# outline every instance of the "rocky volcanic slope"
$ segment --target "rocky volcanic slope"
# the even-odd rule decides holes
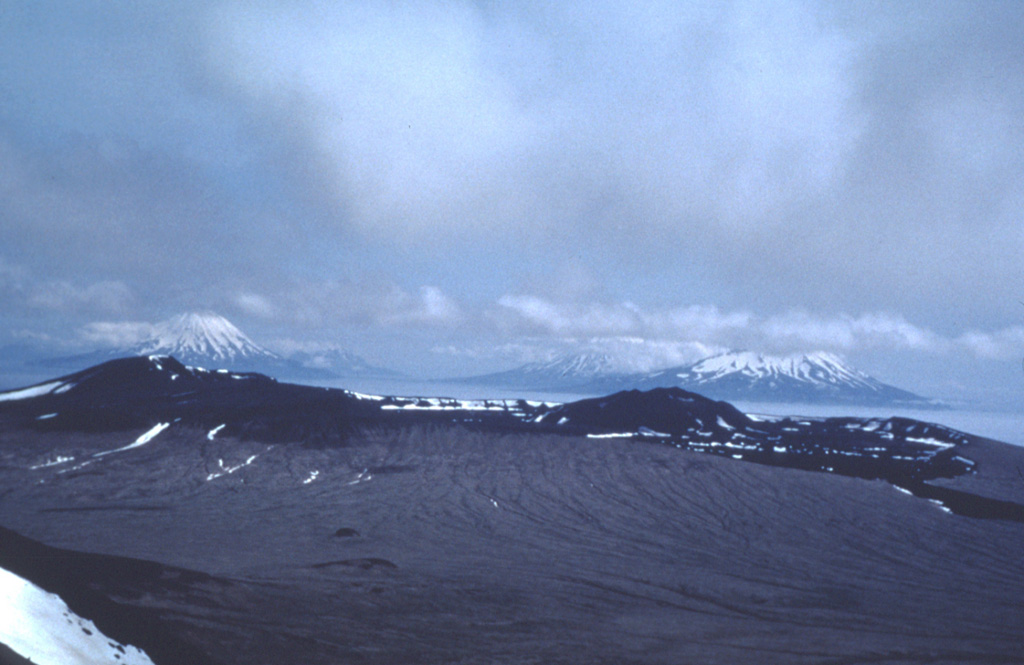
[[[115,616],[98,628],[121,643],[142,646],[156,663],[192,662],[183,649],[219,663],[680,663],[912,663],[1019,662],[1024,644],[1024,525],[1021,520],[1023,450],[932,425],[901,419],[754,420],[725,404],[676,389],[624,393],[568,404],[383,397],[281,384],[263,376],[195,371],[167,357],[122,360],[41,385],[0,395],[0,524],[52,546],[130,558],[98,557],[43,549],[33,575],[14,570],[46,589],[56,575],[66,593],[81,589],[146,618],[141,628]],[[33,545],[5,531],[0,539],[0,567],[14,569]]]

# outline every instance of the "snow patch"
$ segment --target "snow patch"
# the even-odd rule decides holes
[[[370,474],[368,469],[363,469],[353,481],[349,481],[346,485],[354,485],[362,482],[371,480],[373,476]]]
[[[75,456],[61,456],[59,455],[54,458],[43,463],[28,467],[33,470],[64,464],[75,460]]]
[[[231,474],[253,463],[258,458],[259,454],[254,454],[249,457],[241,464],[233,466],[226,466],[223,459],[218,459],[218,464],[221,471],[208,474],[206,481],[208,482],[220,477]]]
[[[68,385],[60,381],[55,381],[4,393],[0,393],[0,402],[28,399],[48,394],[63,386]]]
[[[12,572],[0,568],[0,642],[30,661],[42,665],[98,665],[102,663],[117,663],[125,665],[154,665],[149,657],[137,647],[121,645],[100,632],[92,622],[73,613],[59,596],[49,593]]]
[[[956,444],[932,438],[920,438],[906,437],[906,441],[942,448],[944,449],[954,447]]]
[[[160,423],[143,434],[132,443],[126,446],[116,449],[95,453],[92,457],[100,457],[115,453],[124,451],[143,446],[151,441],[164,430],[170,426],[170,423]]]
[[[351,391],[344,391],[349,395],[355,398],[360,400],[379,401],[383,401],[385,397],[378,395],[367,394]]]

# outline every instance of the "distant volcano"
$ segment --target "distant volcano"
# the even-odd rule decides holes
[[[882,382],[851,366],[838,356],[823,351],[785,356],[776,356],[744,351],[718,354],[691,364],[649,372],[626,373],[616,369],[616,363],[608,356],[589,354],[562,356],[548,362],[527,364],[508,371],[467,378],[466,382],[542,391],[603,394],[620,390],[677,387],[716,399],[732,401],[837,404],[874,406],[895,405],[922,407],[939,407],[939,403]]]
[[[579,354],[563,354],[546,361],[528,363],[514,369],[461,379],[467,383],[498,386],[510,388],[520,388],[555,391],[564,390],[570,391],[593,382],[605,383],[611,379],[627,376],[615,371],[613,359],[608,354],[583,353]]]
[[[34,365],[62,371],[74,371],[114,358],[132,356],[173,356],[185,365],[210,369],[228,369],[239,372],[259,372],[276,378],[295,379],[330,379],[360,377],[392,377],[400,375],[395,371],[374,366],[356,354],[331,346],[324,346],[315,353],[299,352],[287,355],[278,354],[258,344],[227,319],[212,312],[182,314],[156,324],[151,334],[141,342],[72,356],[48,357],[43,353]]]
[[[634,377],[633,386],[642,389],[657,387],[680,387],[718,399],[734,401],[749,401],[889,405],[940,406],[936,402],[899,388],[886,384],[851,366],[835,354],[820,352],[779,356],[747,352],[729,352],[710,357],[690,365],[668,369],[642,377]]]
[[[258,345],[228,320],[224,317],[211,312],[203,313],[185,313],[158,324],[153,334],[146,340],[126,350],[126,355],[172,355],[187,365],[222,367],[235,367],[261,361],[281,361],[280,356]]]

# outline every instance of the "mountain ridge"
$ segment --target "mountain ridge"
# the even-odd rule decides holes
[[[610,376],[618,376],[623,373],[615,371],[613,358],[609,354],[595,353],[567,353],[554,356],[546,360],[530,362],[509,370],[454,379],[455,382],[518,388],[535,389],[539,386],[550,386],[553,391],[565,387],[575,387],[589,381],[603,380]]]
[[[282,378],[301,380],[329,380],[358,377],[391,378],[402,376],[400,372],[373,365],[357,354],[332,345],[320,345],[316,351],[297,350],[287,354],[278,353],[258,344],[225,317],[210,311],[183,313],[153,325],[152,330],[142,341],[70,355],[51,356],[37,349],[33,354],[28,346],[12,350],[11,357],[21,356],[17,373],[29,376],[37,374],[40,368],[69,373],[116,358],[136,356],[171,356],[187,366],[211,369],[227,369],[237,372],[256,372]]]
[[[345,390],[284,383],[261,374],[187,367],[170,356],[150,356],[114,360],[83,371],[15,391],[0,392],[0,412],[34,429],[53,431],[84,429],[99,431],[160,426],[224,427],[232,435],[271,442],[304,441],[318,445],[341,445],[362,428],[404,428],[414,425],[460,427],[489,432],[541,433],[602,438],[611,437],[656,443],[765,464],[903,482],[924,478],[950,477],[970,472],[974,462],[955,453],[968,436],[938,425],[898,418],[755,419],[729,404],[675,386],[625,390],[599,397],[560,404],[520,399],[483,400],[367,395]]]
[[[556,392],[602,394],[618,390],[676,387],[720,400],[752,402],[815,403],[874,406],[911,406],[927,408],[944,408],[941,403],[884,383],[853,367],[838,355],[823,351],[776,356],[747,351],[730,351],[706,357],[693,363],[647,372],[627,372],[615,370],[613,360],[605,356],[602,364],[588,363],[589,355],[563,356],[547,363],[530,363],[511,370],[464,378],[463,382]],[[575,366],[586,367],[589,371],[572,371]]]

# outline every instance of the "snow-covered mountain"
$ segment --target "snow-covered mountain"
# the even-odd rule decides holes
[[[607,354],[583,353],[581,354],[564,354],[545,361],[529,363],[510,370],[465,378],[461,381],[473,384],[537,390],[556,391],[564,390],[569,391],[597,382],[604,383],[625,376],[616,370],[613,358]]]
[[[173,356],[185,365],[212,369],[228,369],[238,372],[257,372],[278,378],[298,380],[312,380],[360,377],[392,377],[400,374],[391,370],[374,366],[356,354],[334,347],[323,347],[316,352],[298,351],[287,354],[277,353],[255,342],[226,318],[213,312],[193,313],[179,315],[154,325],[151,333],[145,340],[130,345],[103,349],[71,356],[39,356],[10,366],[21,370],[20,376],[31,376],[43,367],[49,375],[55,372],[70,372],[114,358],[129,356]]]
[[[170,355],[187,365],[237,368],[241,365],[270,361],[275,362],[282,360],[280,356],[258,345],[228,320],[220,315],[209,313],[185,313],[156,325],[153,333],[149,338],[129,349],[127,355]]]
[[[641,377],[633,377],[628,381],[632,386],[642,389],[673,386],[700,393],[716,399],[743,401],[862,404],[866,405],[901,404],[923,406],[936,405],[925,398],[884,383],[849,365],[838,356],[825,352],[776,356],[745,351],[719,354],[689,365],[668,369]]]
[[[834,354],[823,352],[777,356],[743,351],[718,354],[693,363],[652,372],[622,372],[612,357],[595,354],[564,355],[546,362],[531,363],[511,370],[463,379],[469,383],[542,391],[588,394],[605,394],[621,390],[678,387],[716,399],[730,401],[866,405],[898,405],[935,408],[939,403],[884,383],[853,367]]]

